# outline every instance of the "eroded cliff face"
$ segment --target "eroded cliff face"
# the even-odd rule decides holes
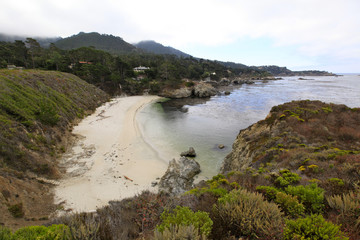
[[[225,173],[232,171],[241,171],[250,168],[257,170],[276,171],[282,168],[290,169],[311,177],[315,177],[319,179],[329,177],[340,177],[348,172],[348,177],[356,180],[360,180],[360,108],[355,108],[351,109],[344,105],[328,104],[317,101],[295,101],[274,107],[273,107],[266,119],[256,123],[246,129],[240,131],[233,145],[233,150],[225,159],[220,172]]]
[[[257,154],[259,147],[253,145],[257,145],[258,142],[257,139],[266,139],[271,137],[270,127],[259,123],[256,123],[251,126],[245,129],[240,131],[233,145],[233,149],[231,153],[225,158],[221,171],[224,172],[242,170],[244,170],[249,167],[252,163],[254,159]]]

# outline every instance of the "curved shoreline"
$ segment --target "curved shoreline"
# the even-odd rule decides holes
[[[73,134],[77,135],[78,139],[72,148],[61,159],[60,163],[67,171],[54,190],[56,204],[62,204],[65,210],[78,212],[85,211],[93,211],[105,205],[112,200],[117,200],[133,196],[144,190],[158,190],[151,186],[151,182],[165,173],[167,166],[167,160],[161,158],[158,152],[149,145],[144,139],[136,118],[137,113],[147,105],[159,99],[157,96],[136,96],[116,98],[97,109],[95,113],[85,118],[73,129]]]

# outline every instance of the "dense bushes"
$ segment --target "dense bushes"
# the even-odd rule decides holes
[[[303,203],[308,213],[322,213],[322,211],[324,207],[324,190],[316,185],[317,184],[312,184],[305,186],[301,185],[295,186],[288,186],[285,190],[285,192],[294,196],[297,196],[301,203]]]
[[[245,236],[251,239],[255,239],[262,238],[260,239],[270,238],[275,239],[279,237],[280,235],[283,222],[282,215],[278,206],[274,203],[270,203],[264,200],[260,194],[247,191],[243,189],[241,190],[234,190],[223,197],[218,199],[218,203],[214,206],[212,216],[214,222],[213,239],[220,239],[226,236],[234,236],[238,238],[242,236]]]
[[[289,186],[284,189],[279,189],[272,186],[259,186],[257,190],[270,197],[264,199],[262,194],[243,189],[234,189],[220,197],[216,197],[213,193],[207,192],[199,194],[186,194],[182,196],[172,197],[167,195],[145,192],[135,197],[116,202],[110,202],[109,206],[97,210],[97,214],[89,213],[76,214],[60,218],[55,223],[62,223],[66,225],[70,239],[156,239],[160,240],[167,239],[234,239],[240,238],[249,240],[256,239],[347,239],[343,232],[354,239],[358,239],[358,232],[345,229],[341,232],[341,225],[336,225],[332,223],[339,223],[356,230],[359,216],[359,196],[355,193],[339,196],[327,197],[328,207],[323,209],[323,198],[313,197],[318,194],[322,196],[323,190],[314,184],[308,185]],[[217,176],[204,185],[223,182],[228,187],[228,179],[222,176]],[[320,214],[314,215],[310,212],[315,211],[326,210],[327,221]],[[201,209],[205,203],[204,211],[194,211],[194,209]],[[332,209],[336,212],[335,219],[331,213]],[[8,235],[8,231],[2,231],[2,235]],[[208,197],[212,199],[208,202],[203,199]]]
[[[13,233],[8,229],[6,228],[0,227],[0,239],[3,240],[60,240],[77,239],[75,238],[71,238],[70,232],[68,227],[64,225],[53,225],[48,227],[42,226],[35,226],[25,227],[18,230]]]
[[[292,184],[298,183],[301,179],[301,178],[298,174],[294,173],[287,169],[283,170],[282,169],[279,173],[280,177],[279,175],[275,180],[275,185],[279,187],[284,188]]]
[[[305,210],[305,207],[300,203],[299,202],[296,196],[292,196],[288,194],[281,192],[279,192],[276,194],[275,203],[279,205],[279,207],[283,210],[286,215],[293,217],[298,217],[304,214]]]
[[[286,226],[284,230],[284,240],[299,240],[303,239],[316,240],[328,239],[335,240],[344,240],[348,239],[340,230],[339,226],[337,226],[331,223],[326,221],[321,215],[312,215],[305,218],[300,218],[296,220],[290,220],[286,222]]]
[[[360,232],[360,196],[359,191],[355,192],[352,192],[340,195],[330,196],[326,198],[329,208],[334,212],[334,218],[337,223],[341,224],[344,230],[351,236],[359,236]]]
[[[208,213],[199,211],[195,213],[189,209],[190,208],[177,206],[171,213],[165,210],[161,216],[162,222],[161,224],[157,226],[157,230],[162,233],[166,230],[174,231],[171,227],[179,228],[179,226],[193,226],[197,231],[200,236],[202,235],[207,236],[210,234],[213,223],[210,218]]]
[[[207,239],[205,235],[200,235],[198,229],[197,229],[192,225],[172,225],[168,228],[167,228],[162,232],[155,230],[155,234],[154,239],[157,240],[180,240],[184,239],[199,240],[203,240]]]

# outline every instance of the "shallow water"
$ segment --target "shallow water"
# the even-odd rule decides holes
[[[198,155],[195,159],[200,163],[202,171],[201,176],[207,178],[217,174],[224,158],[231,150],[234,141],[239,131],[266,117],[272,107],[289,101],[306,99],[343,104],[352,107],[360,107],[360,76],[353,75],[338,77],[303,77],[309,80],[299,80],[299,77],[287,77],[282,80],[264,82],[260,81],[250,85],[244,85],[234,88],[230,95],[215,96],[207,100],[197,99],[173,100],[166,102],[149,105],[137,115],[145,138],[154,148],[158,150],[162,157],[169,160],[179,157],[180,152],[187,150],[190,146],[194,147]],[[223,150],[218,149],[218,144],[226,145]]]

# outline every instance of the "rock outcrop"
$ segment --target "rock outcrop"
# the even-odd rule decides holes
[[[217,93],[217,91],[211,84],[203,83],[202,82],[196,85],[195,86],[193,92],[193,96],[202,98],[206,97],[210,97],[216,95]]]
[[[204,98],[213,96],[217,94],[217,91],[215,87],[214,87],[210,84],[202,82],[199,83],[192,87],[183,87],[179,89],[171,90],[164,90],[160,95],[164,97],[176,99],[183,98],[191,97],[195,97]]]
[[[192,147],[190,147],[188,151],[185,151],[180,154],[181,157],[196,157],[196,153],[194,148]]]
[[[170,162],[167,170],[163,177],[160,179],[159,186],[159,191],[167,192],[174,195],[183,193],[189,190],[193,187],[193,182],[194,178],[200,171],[200,164],[193,159],[189,159],[185,157],[181,157],[178,161],[174,159]]]
[[[182,98],[186,98],[192,96],[192,93],[193,89],[191,88],[186,87],[182,88],[174,90],[167,90],[162,93],[161,96],[169,98],[177,99]]]

